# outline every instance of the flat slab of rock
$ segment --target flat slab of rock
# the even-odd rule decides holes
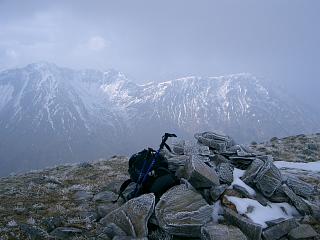
[[[242,233],[240,229],[234,226],[230,226],[219,224],[207,224],[207,225],[201,228],[201,240],[247,240],[247,237]]]
[[[295,228],[290,231],[288,236],[290,240],[299,240],[314,239],[319,236],[317,233],[310,225],[306,224],[301,224],[301,225]]]
[[[117,209],[113,211],[100,220],[101,224],[106,227],[106,233],[109,237],[113,237],[119,235],[132,236],[130,237],[138,238],[147,237],[148,233],[147,223],[154,209],[155,201],[155,197],[153,193],[149,193],[136,198],[133,198]]]
[[[209,188],[220,184],[219,179],[219,177],[216,172],[214,168],[209,167],[206,163],[207,157],[205,157],[197,155],[193,155],[186,161],[185,171],[187,179],[195,188]]]
[[[253,223],[249,219],[242,216],[238,214],[232,210],[227,208],[224,208],[225,218],[227,222],[237,227],[239,227],[242,232],[250,239],[260,240],[261,239],[262,227],[261,225]]]
[[[292,189],[294,193],[303,197],[308,198],[314,194],[315,194],[315,187],[312,185],[300,180],[300,179],[292,177],[288,177],[286,181],[286,184]]]
[[[284,236],[288,234],[291,230],[297,227],[298,225],[297,221],[294,219],[287,219],[289,220],[280,221],[279,223],[264,230],[262,236],[263,234],[264,239],[269,240],[275,240],[279,239]]]
[[[185,183],[180,185],[179,185],[172,188],[163,194],[155,208],[155,215],[160,227],[164,230],[170,234],[185,237],[200,237],[201,227],[212,219],[213,206],[208,205],[201,195],[195,191],[195,189],[189,184]]]
[[[292,203],[301,214],[306,215],[311,214],[311,210],[309,206],[302,198],[297,195],[285,184],[283,184],[282,187],[283,190],[287,196],[288,196]]]
[[[81,235],[82,231],[81,229],[70,227],[58,227],[49,234],[57,239],[68,239],[68,238]]]
[[[172,157],[168,159],[168,167],[170,171],[175,172],[177,171],[179,167],[184,166],[185,166],[186,162],[190,157],[191,156],[183,155],[179,155]]]

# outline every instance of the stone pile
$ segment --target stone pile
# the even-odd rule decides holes
[[[193,143],[182,141],[175,142],[172,147],[174,153],[164,152],[169,162],[169,168],[180,180],[181,184],[169,189],[156,203],[153,194],[147,194],[131,200],[103,217],[100,221],[102,227],[100,237],[104,236],[107,239],[123,239],[144,238],[148,237],[148,228],[162,232],[162,239],[183,239],[187,238],[206,239],[264,239],[268,240],[283,239],[320,239],[317,234],[310,225],[302,221],[307,217],[319,222],[319,202],[314,202],[312,197],[319,194],[318,190],[313,186],[295,177],[282,174],[278,168],[274,165],[272,156],[262,154],[242,145],[238,145],[229,137],[210,132],[195,134],[197,142]],[[281,217],[273,216],[263,216],[264,220],[259,220],[259,213],[254,212],[261,208],[272,208],[278,205]],[[243,208],[243,204],[247,206],[244,212]]]

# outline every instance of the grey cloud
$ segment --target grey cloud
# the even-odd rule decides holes
[[[286,0],[280,1],[276,0],[260,1],[249,0],[237,1],[188,1],[176,0],[150,1],[146,0],[126,1],[121,0],[113,1],[34,1],[1,0],[0,5],[0,69],[24,65],[31,62],[42,60],[51,61],[63,66],[78,68],[86,67],[104,69],[112,67],[123,71],[136,81],[140,82],[154,80],[159,81],[191,74],[196,75],[213,76],[241,72],[250,72],[284,84],[286,88],[311,105],[320,100],[317,93],[319,87],[320,65],[320,31],[317,25],[320,21],[319,9],[320,2],[316,0],[304,1]]]

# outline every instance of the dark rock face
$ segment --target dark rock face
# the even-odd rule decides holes
[[[308,198],[314,194],[316,193],[315,188],[314,186],[298,179],[298,178],[291,177],[289,176],[286,181],[287,186],[291,188],[294,193],[298,195],[303,197]]]
[[[224,183],[231,184],[233,180],[233,173],[234,167],[233,165],[229,163],[223,163],[225,162],[221,163],[220,163],[217,168],[217,172],[219,176],[220,181]]]
[[[278,223],[273,226],[270,227],[263,231],[263,235],[264,239],[269,240],[276,240],[281,238],[282,237],[287,235],[290,231],[298,226],[298,224],[296,220],[294,219],[288,219],[290,220],[285,220]]]
[[[105,228],[105,232],[109,237],[113,237],[118,235],[123,236],[129,236],[137,238],[147,237],[148,233],[147,223],[154,209],[155,202],[155,198],[154,194],[150,193],[141,196],[137,198],[132,199],[127,202],[119,208],[113,211],[100,220],[100,222]]]
[[[170,234],[185,237],[200,237],[200,230],[202,226],[211,220],[212,216],[213,206],[208,205],[201,195],[191,186],[187,184],[182,184],[172,188],[165,193],[160,199],[156,206],[155,210],[155,214],[159,224],[159,226]]]
[[[289,198],[292,203],[300,213],[304,215],[309,214],[311,214],[311,210],[308,204],[300,197],[293,192],[288,186],[284,184],[282,187],[285,193]]]
[[[66,239],[77,236],[81,235],[82,231],[81,229],[70,227],[61,227],[57,228],[50,233],[50,235],[54,237],[59,240]]]
[[[204,162],[209,160],[205,157],[197,155],[193,155],[187,160],[186,164],[185,169],[188,181],[196,188],[209,188],[212,186],[218,185],[220,184],[218,175],[214,169],[205,164],[206,163]]]
[[[272,158],[271,156],[267,156],[266,158],[260,159],[258,158],[254,160],[247,170],[245,174],[242,179],[244,182],[250,185],[254,185],[259,189],[261,193],[267,197],[271,197],[276,190],[281,184],[282,182],[282,178],[281,174],[279,170],[272,162]]]
[[[201,228],[201,240],[247,240],[247,237],[243,234],[239,228],[232,226],[228,226],[220,224],[207,224]]]
[[[301,225],[293,229],[289,232],[288,236],[290,240],[299,240],[316,239],[317,236],[319,239],[319,234],[317,234],[317,233],[310,225],[306,224],[301,224]]]
[[[242,216],[227,208],[224,209],[225,214],[225,218],[227,222],[235,226],[240,228],[243,233],[250,239],[254,239],[259,240],[261,239],[262,227],[261,225],[253,223],[248,219]]]

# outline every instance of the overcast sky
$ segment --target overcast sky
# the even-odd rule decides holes
[[[0,0],[0,69],[15,67],[42,60],[53,62],[59,65],[77,68],[92,68],[103,69],[114,68],[123,72],[132,79],[139,82],[164,80],[189,75],[214,76],[242,72],[249,72],[273,81],[282,83],[303,100],[317,108],[315,101],[320,101],[318,91],[320,84],[320,0],[299,1],[291,0],[267,0],[263,1],[251,0],[218,1],[188,0],[144,0],[111,1],[81,0],[68,1]]]

